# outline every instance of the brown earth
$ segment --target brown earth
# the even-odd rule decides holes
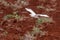
[[[50,3],[51,0],[50,1],[48,0],[46,2],[35,0],[30,0],[29,2],[31,3],[29,5],[18,10],[20,12],[18,14],[21,16],[28,17],[30,18],[27,18],[21,21],[17,21],[14,19],[10,20],[12,19],[8,19],[11,21],[2,20],[3,16],[9,14],[7,13],[12,13],[13,12],[12,8],[8,7],[4,7],[3,5],[0,5],[0,10],[3,10],[4,13],[0,14],[0,24],[0,28],[3,28],[5,30],[3,31],[0,31],[0,33],[0,40],[20,40],[19,37],[20,34],[23,35],[28,31],[31,31],[32,27],[35,25],[36,21],[36,19],[32,18],[29,16],[29,11],[28,13],[25,9],[26,7],[29,8],[33,9],[37,14],[41,13],[42,14],[43,13],[44,15],[44,13],[48,15],[53,18],[54,22],[55,21],[52,25],[52,23],[44,26],[46,27],[43,29],[42,30],[48,31],[48,34],[44,36],[41,37],[37,36],[36,40],[60,40],[60,2],[58,1],[54,2],[58,4],[54,7],[52,7],[53,3]],[[51,7],[56,9],[57,10],[48,12],[43,9],[37,9],[36,6],[39,5],[43,5],[45,8],[47,5],[51,6]],[[7,36],[5,35],[3,35],[5,36],[1,35],[3,32],[6,31],[8,32]],[[6,1],[12,2],[16,1],[14,0],[8,0]],[[9,24],[12,26],[7,26]],[[2,21],[4,23],[1,24]],[[27,1],[28,1],[29,0],[27,0]],[[26,13],[23,13],[24,12]],[[17,26],[19,27],[16,27]],[[16,29],[17,28],[19,29]]]

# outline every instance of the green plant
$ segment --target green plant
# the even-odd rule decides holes
[[[4,21],[5,20],[12,18],[19,19],[21,17],[16,13],[14,14],[9,14],[3,17]]]
[[[38,24],[45,23],[43,22],[48,23],[53,22],[52,18],[47,18],[43,17],[45,18],[39,18],[37,21]]]

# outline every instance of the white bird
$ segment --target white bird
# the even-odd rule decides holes
[[[38,18],[38,16],[45,17],[50,17],[48,15],[44,14],[36,14],[32,9],[26,8],[25,7],[26,11],[27,11],[31,13],[30,16],[36,18]]]
[[[31,13],[30,16],[33,17],[37,14],[32,10],[28,8],[24,8],[27,9],[25,10]]]

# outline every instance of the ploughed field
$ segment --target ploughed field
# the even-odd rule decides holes
[[[0,40],[60,40],[60,1],[58,0],[0,0]]]

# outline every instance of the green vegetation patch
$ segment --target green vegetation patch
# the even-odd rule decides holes
[[[9,14],[4,16],[3,19],[7,20],[8,19],[12,18],[19,19],[21,16],[16,13],[14,14]]]
[[[44,23],[48,22],[47,23],[53,22],[52,18],[39,18],[37,21],[39,24]]]

